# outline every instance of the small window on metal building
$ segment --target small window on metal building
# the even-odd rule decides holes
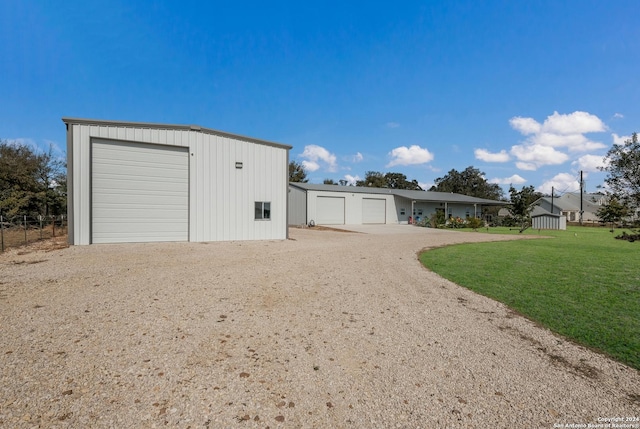
[[[423,214],[423,210],[422,208],[418,208],[417,211],[417,215],[422,216]]]
[[[255,202],[255,220],[270,220],[270,202]]]
[[[406,209],[404,208],[400,208],[400,214],[401,216],[405,216],[406,214]]]

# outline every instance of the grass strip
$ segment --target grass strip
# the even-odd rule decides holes
[[[546,231],[528,230],[526,234],[551,236],[551,239],[465,244],[455,245],[423,252],[419,257],[423,265],[445,278],[478,293],[497,300],[555,332],[572,339],[579,343],[598,350],[636,369],[640,369],[640,244],[615,239],[607,228],[568,227],[567,231]],[[490,233],[518,233],[507,228],[491,228]]]

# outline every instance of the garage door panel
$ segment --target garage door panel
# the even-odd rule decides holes
[[[316,202],[316,210],[317,218],[316,223],[322,225],[340,225],[345,224],[345,197],[330,197],[318,196]]]
[[[93,186],[94,190],[98,189],[102,192],[108,193],[111,190],[117,193],[131,193],[138,192],[142,190],[146,192],[159,194],[172,193],[180,194],[184,193],[184,189],[187,185],[186,181],[181,183],[143,180],[134,180],[132,175],[129,180],[117,179],[110,180],[107,178],[102,178],[93,181]]]
[[[129,174],[133,176],[138,176],[142,178],[151,176],[159,179],[171,177],[175,179],[182,177],[182,169],[170,168],[167,166],[152,166],[142,163],[130,163],[126,161],[120,161],[122,162],[104,163],[94,163],[94,166],[103,167],[106,169],[117,169],[122,172]],[[98,153],[98,155],[107,155]],[[177,158],[175,162],[179,162]]]
[[[135,143],[130,143],[96,140],[92,146],[92,242],[97,243],[166,241],[188,241],[188,153],[186,148]]]
[[[133,233],[139,236],[145,235],[150,236],[157,235],[158,226],[163,226],[163,233],[168,234],[181,234],[183,230],[184,224],[178,224],[168,227],[162,222],[154,222],[152,221],[148,222],[140,220],[139,222],[133,222],[129,221],[120,223],[117,231],[114,231],[108,228],[104,228],[103,226],[97,226],[98,232],[112,236],[128,236]]]
[[[386,224],[386,199],[363,198],[362,205],[362,220],[363,224]]]
[[[179,207],[182,209],[188,203],[188,199],[177,193],[148,193],[145,195],[141,195],[133,190],[127,190],[127,193],[109,192],[104,192],[100,197],[100,203],[94,204],[94,208],[99,207],[106,208],[116,206],[127,206],[130,208],[138,208],[147,207],[160,209],[164,208]],[[171,197],[168,202],[161,205],[156,205],[158,197],[167,196]]]

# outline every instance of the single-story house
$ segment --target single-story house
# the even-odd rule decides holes
[[[504,205],[506,202],[478,198],[452,193],[334,185],[314,184],[291,182],[289,186],[289,225],[307,225],[312,223],[319,225],[390,224],[408,223],[412,220],[419,221],[440,211],[447,217],[482,217],[482,207]]]
[[[543,197],[535,201],[532,205],[539,207],[548,213],[564,215],[568,222],[580,222],[581,198],[581,193],[566,193],[558,197]],[[582,218],[583,222],[597,222],[599,219],[596,213],[607,201],[606,196],[601,194],[596,194],[582,193]]]
[[[67,131],[67,159],[69,243],[76,246],[98,243],[173,241],[191,241],[196,242],[236,240],[287,239],[288,156],[291,146],[233,134],[193,125],[175,125],[68,118],[63,118]]]

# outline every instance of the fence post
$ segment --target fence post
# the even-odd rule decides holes
[[[26,215],[23,215],[24,227],[24,236],[25,238],[24,243],[27,244],[27,222]]]
[[[55,237],[55,226],[56,216],[53,216],[52,227],[52,237]]]
[[[41,215],[39,215],[39,219],[40,233],[40,240],[44,239],[43,238],[43,222],[42,224],[43,216]]]
[[[1,252],[4,252],[4,222],[3,217],[0,213],[0,244]]]

